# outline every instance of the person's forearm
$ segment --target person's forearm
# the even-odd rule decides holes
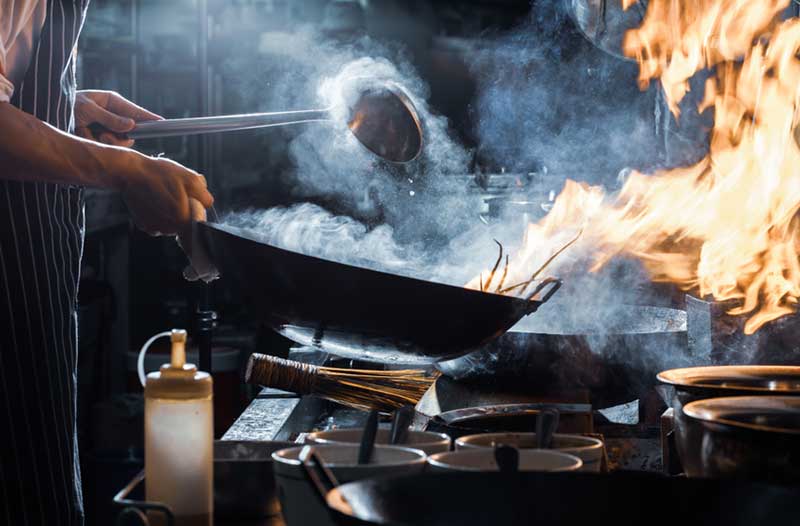
[[[136,165],[149,160],[146,156],[129,149],[110,146],[79,138],[61,131],[20,110],[8,103],[0,103],[0,178],[28,181],[37,181],[97,187],[120,188],[125,184],[125,173]]]

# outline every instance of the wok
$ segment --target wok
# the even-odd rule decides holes
[[[593,405],[600,408],[631,401],[656,384],[656,374],[665,368],[693,363],[687,353],[686,311],[668,308],[641,306],[626,306],[615,310],[614,320],[605,326],[585,326],[556,316],[524,318],[502,336],[480,349],[461,357],[438,363],[436,367],[449,377],[472,385],[479,390],[541,394],[584,389],[589,391]]]
[[[326,491],[325,496],[335,523],[341,525],[385,524],[404,525],[484,525],[488,524],[517,525],[546,524],[550,526],[580,524],[640,525],[644,523],[667,524],[713,524],[740,525],[793,523],[800,512],[800,489],[742,482],[671,478],[645,472],[619,472],[611,474],[522,472],[516,473],[483,472],[479,473],[429,473],[415,476],[374,479],[345,484]]]
[[[536,289],[543,294],[540,300],[526,300],[396,275],[331,261],[283,249],[246,237],[246,230],[205,222],[197,225],[199,238],[211,260],[223,276],[236,282],[244,300],[249,303],[260,318],[284,336],[303,345],[310,345],[339,356],[370,361],[422,364],[461,355],[500,336],[524,316],[534,312],[558,290],[561,281],[553,279],[543,280]]]

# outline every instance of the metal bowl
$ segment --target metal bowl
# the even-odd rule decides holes
[[[701,452],[699,446],[702,440],[702,427],[697,422],[686,417],[683,406],[698,400],[714,398],[745,396],[772,396],[776,395],[800,397],[800,366],[766,366],[748,365],[746,366],[713,366],[672,369],[658,374],[657,379],[669,387],[670,404],[674,411],[674,425],[677,451],[685,473],[689,476],[703,476]]]
[[[214,498],[215,516],[234,519],[249,519],[277,515],[280,511],[273,471],[272,452],[296,445],[290,442],[226,441],[214,441]]]
[[[720,478],[743,478],[783,483],[800,483],[800,397],[790,396],[746,396],[707,399],[691,402],[683,407],[684,414],[701,429],[699,436],[700,442],[686,445],[700,451],[700,472],[702,476]]]

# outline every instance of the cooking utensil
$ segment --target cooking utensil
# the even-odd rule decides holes
[[[282,514],[288,526],[305,525],[312,524],[316,526],[331,524],[328,511],[320,498],[315,485],[311,481],[304,463],[315,457],[326,467],[336,480],[343,482],[378,476],[420,474],[425,467],[425,455],[421,451],[394,446],[376,446],[369,464],[358,464],[359,445],[350,444],[336,444],[295,447],[278,451],[273,454],[275,475],[280,497]]]
[[[219,441],[214,442],[214,516],[234,519],[249,519],[277,515],[280,511],[274,476],[272,453],[296,444],[289,442]]]
[[[623,526],[638,526],[649,521],[656,524],[724,524],[728,526],[751,526],[755,524],[793,524],[800,512],[800,488],[771,486],[763,484],[727,480],[717,481],[668,477],[642,472],[627,472],[602,475],[588,473],[494,472],[450,472],[365,480],[336,487],[324,494],[338,526],[376,524],[443,526],[456,524],[464,526],[495,524],[511,526],[538,524],[553,526],[581,524],[611,524]]]
[[[696,358],[687,353],[687,320],[685,311],[651,306],[616,306],[606,326],[590,326],[570,321],[570,316],[554,316],[552,310],[556,305],[547,305],[547,312],[523,318],[506,333],[465,356],[437,363],[437,368],[449,377],[490,392],[505,392],[525,394],[543,394],[576,390],[587,390],[595,408],[609,407],[634,400],[655,386],[657,373],[666,368],[691,365]]]
[[[505,432],[526,431],[534,427],[536,421],[542,411],[547,409],[553,404],[499,404],[466,408],[446,411],[427,419],[422,425],[426,430],[445,433],[454,438],[484,432]],[[569,418],[560,420],[562,423],[575,415],[581,415],[584,411],[582,405],[571,410],[570,404],[560,404],[560,411]],[[418,413],[418,417],[424,417]]]
[[[683,408],[684,414],[702,429],[699,443],[686,444],[686,447],[700,452],[700,475],[708,477],[733,477],[795,484],[800,482],[800,396],[745,396],[705,399],[688,403]]]
[[[362,410],[378,410],[387,414],[399,407],[416,403],[435,379],[423,370],[388,370],[352,369],[323,367],[261,354],[255,353],[249,357],[245,373],[245,382],[297,393],[314,395]]]
[[[657,379],[669,387],[667,397],[674,410],[674,429],[677,452],[684,471],[688,476],[698,477],[703,475],[701,451],[702,435],[702,427],[697,422],[686,417],[683,410],[685,405],[696,400],[714,398],[741,396],[772,396],[776,395],[800,397],[800,366],[717,366],[682,368],[664,371],[658,374]]]
[[[506,445],[498,445],[493,449],[495,461],[500,472],[517,472],[519,468],[519,452],[515,447]]]
[[[551,445],[552,449],[579,457],[583,462],[582,471],[600,472],[604,446],[602,441],[596,438],[586,436],[565,434],[554,434]],[[538,442],[536,433],[484,433],[462,436],[455,441],[455,450],[477,448],[492,449],[501,444],[514,447],[521,450],[538,448]]]
[[[443,433],[413,430],[407,430],[405,438],[402,442],[403,446],[424,451],[427,455],[450,450],[451,438]],[[363,431],[359,428],[345,429],[339,428],[330,430],[313,432],[306,435],[305,440],[307,444],[358,444]],[[376,436],[376,445],[390,445],[390,430],[384,429],[378,429]]]
[[[556,292],[561,282],[554,279],[543,280],[536,288],[542,297],[527,301],[518,298],[425,281],[330,261],[278,248],[249,238],[246,232],[232,227],[203,222],[197,224],[198,233],[212,261],[224,278],[238,283],[242,300],[252,305],[263,321],[288,338],[344,357],[388,363],[427,363],[465,353],[499,336],[524,316],[534,312]]]
[[[408,429],[414,415],[414,410],[412,406],[404,406],[394,411],[390,430],[390,439],[389,443],[393,445],[401,444],[405,442],[408,435],[409,429]]]
[[[370,462],[375,445],[375,441],[378,424],[378,412],[373,410],[369,413],[365,424],[360,443],[358,455],[358,464],[367,464]]]
[[[353,105],[349,109],[338,108],[204,117],[171,119],[140,122],[126,135],[130,138],[137,139],[168,137],[234,131],[324,121],[337,121],[346,119],[348,128],[363,146],[376,155],[390,162],[406,163],[418,158],[423,146],[423,132],[419,117],[413,103],[400,86],[392,83],[387,83],[380,86],[371,86],[363,90]]]
[[[626,10],[622,8],[622,2],[618,0],[565,0],[569,6],[569,11],[576,24],[585,37],[596,47],[613,56],[625,60],[634,60],[623,55],[622,47],[624,36],[627,31],[638,27],[643,23],[647,5],[647,0],[637,0]]]
[[[548,408],[539,412],[536,421],[537,449],[548,449],[551,447],[553,436],[558,425],[559,418],[559,414],[557,410]]]

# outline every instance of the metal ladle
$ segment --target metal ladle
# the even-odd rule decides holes
[[[333,121],[341,119],[341,115],[348,114],[347,119],[348,128],[363,146],[381,158],[394,163],[405,163],[416,159],[421,152],[423,140],[422,127],[416,110],[412,102],[399,87],[389,85],[364,89],[348,112],[342,112],[337,108],[265,113],[244,114],[208,117],[170,119],[140,122],[126,135],[132,139],[157,138],[233,131],[323,121]]]

